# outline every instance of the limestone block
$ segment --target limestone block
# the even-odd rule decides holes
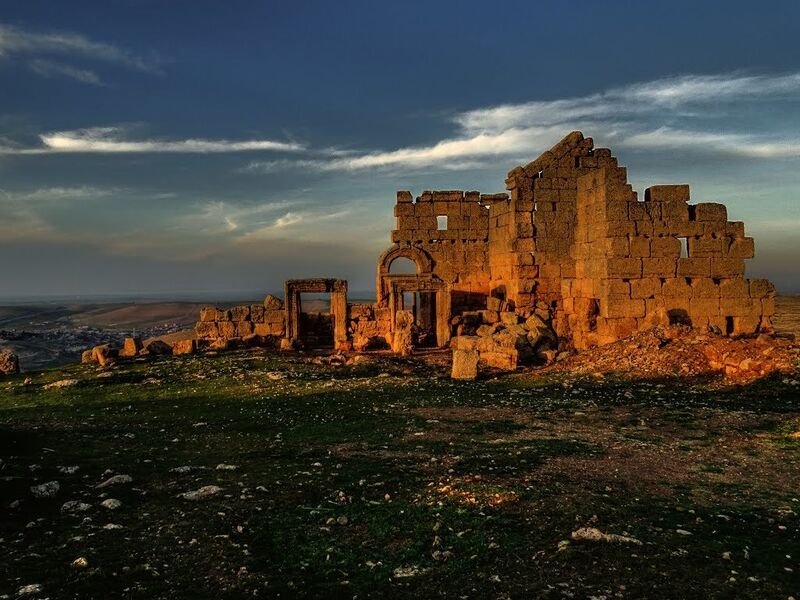
[[[628,236],[615,236],[605,238],[604,242],[605,246],[605,255],[609,257],[625,257],[629,256],[630,248]]]
[[[733,240],[729,245],[727,254],[730,257],[747,259],[745,258],[753,258],[754,254],[754,239],[750,237],[741,237]]]
[[[504,311],[500,313],[500,318],[501,322],[508,326],[515,325],[519,323],[519,316],[515,312],[511,311]]]
[[[480,352],[480,358],[486,365],[500,369],[510,371],[516,370],[519,356],[518,350],[513,349],[505,349],[500,351]]]
[[[676,237],[670,236],[659,236],[650,240],[651,256],[655,258],[665,257],[666,258],[672,257],[676,258],[680,257],[681,249],[681,242]]]
[[[396,200],[398,204],[409,204],[413,202],[413,197],[410,191],[397,191],[396,196]]]
[[[398,218],[398,227],[402,229],[402,225],[400,224],[404,218],[413,218],[415,215],[415,205],[408,203],[406,204],[398,204],[394,206],[394,216]]]
[[[677,277],[710,277],[711,273],[711,258],[693,258],[679,258],[677,264]]]
[[[774,296],[772,297],[765,297],[760,300],[761,306],[761,312],[764,317],[772,317],[776,312],[776,307],[775,300]]]
[[[250,318],[250,306],[246,305],[236,306],[230,309],[232,321],[248,321]]]
[[[633,299],[623,296],[609,296],[605,302],[601,303],[600,308],[600,316],[607,318],[639,318],[645,316],[645,309],[646,305],[644,299]]]
[[[222,322],[218,322],[219,337],[224,339],[228,339],[236,337],[236,324],[231,321],[226,321]]]
[[[688,184],[675,184],[671,185],[657,185],[649,187],[645,191],[645,201],[652,201],[669,202],[671,201],[688,202],[690,198],[690,189]]]
[[[490,296],[486,300],[486,304],[487,310],[496,311],[500,311],[502,307],[502,299]]]
[[[638,278],[642,276],[642,261],[648,259],[632,258],[612,257],[607,259],[607,270],[609,277],[632,278]]]
[[[639,257],[643,258],[651,256],[650,240],[645,237],[638,236],[630,239],[630,257]]]
[[[635,221],[651,221],[651,216],[647,209],[647,206],[642,202],[629,202],[628,210],[629,218]]]
[[[211,322],[217,320],[217,309],[213,307],[202,307],[200,310],[200,322]]]
[[[688,240],[688,255],[693,258],[698,257],[722,257],[725,251],[726,241],[724,238],[717,238],[706,236],[701,237],[690,237]]]
[[[694,209],[694,219],[697,221],[718,221],[727,222],[727,209],[723,204],[715,203],[699,203],[693,207]]]
[[[172,346],[161,340],[153,340],[145,345],[141,352],[144,355],[172,355]]]
[[[760,301],[757,305],[751,297],[722,297],[720,300],[720,314],[727,316],[747,316],[760,313],[761,306]]]
[[[453,361],[451,373],[451,378],[459,380],[473,380],[477,377],[479,354],[477,350],[471,349],[457,349],[453,351]]]
[[[486,324],[493,324],[499,321],[500,318],[499,311],[489,310],[481,310],[479,312],[481,317],[481,321]]]
[[[720,314],[720,300],[717,298],[698,298],[692,297],[689,304],[690,308],[689,311],[693,321],[693,326],[698,326],[698,323],[695,323],[696,318],[706,316],[704,317],[717,316]]]
[[[720,287],[708,278],[697,278],[692,280],[691,286],[692,288],[692,298],[698,298],[711,299],[720,297]]]
[[[674,277],[676,272],[678,261],[672,258],[642,258],[642,277]]]
[[[680,277],[676,278],[667,278],[662,285],[661,293],[666,298],[683,298],[688,299],[692,297],[692,289],[684,277]]]
[[[743,276],[745,268],[744,259],[738,258],[729,258],[712,258],[711,267],[711,276],[717,278],[725,278],[727,277],[734,278]]]
[[[227,309],[217,309],[216,321],[220,322],[229,321],[231,320],[231,311]]]
[[[141,338],[137,337],[129,337],[124,339],[123,348],[120,352],[120,356],[127,357],[132,357],[137,356],[143,347]]]
[[[454,338],[454,345],[455,349],[464,350],[473,350],[476,348],[479,337],[475,336],[458,336]]]
[[[250,310],[250,317],[252,322],[257,323],[262,323],[264,320],[265,309],[262,303],[261,305],[251,305]]]
[[[237,321],[236,324],[236,333],[235,337],[240,337],[242,338],[253,334],[254,328],[252,321]]]
[[[285,310],[265,310],[263,320],[264,323],[283,323],[285,316]]]
[[[727,222],[725,228],[725,233],[730,236],[737,238],[741,238],[745,236],[744,222]]]
[[[219,336],[218,324],[214,322],[198,322],[196,325],[195,330],[197,337],[201,339],[210,339],[215,338]]]
[[[176,342],[172,345],[172,355],[178,355],[193,354],[196,352],[197,348],[196,340],[192,339],[186,340],[180,340]]]
[[[663,220],[672,224],[676,223],[689,222],[689,209],[687,204],[683,201],[667,201],[662,203],[662,212]]]
[[[742,279],[725,279],[720,282],[719,288],[721,297],[726,298],[745,298],[751,296],[750,287],[748,280]]]
[[[605,295],[626,296],[631,297],[631,285],[628,281],[624,281],[620,279],[608,279],[602,281],[602,288]]]
[[[639,299],[643,299],[652,298],[661,293],[661,280],[656,277],[645,277],[640,279],[634,279],[630,281],[630,294],[632,298]]]

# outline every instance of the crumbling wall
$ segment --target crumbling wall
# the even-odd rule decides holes
[[[764,279],[750,280],[744,278],[745,259],[754,256],[754,239],[744,236],[744,223],[728,221],[725,205],[715,203],[689,204],[689,185],[661,185],[648,188],[642,203],[627,183],[625,170],[618,167],[602,167],[578,178],[575,242],[576,278],[562,280],[563,305],[573,343],[579,348],[616,341],[644,328],[656,325],[682,324],[727,335],[753,334],[771,329],[775,291],[771,283]]]
[[[263,304],[245,305],[222,309],[214,307],[203,307],[200,312],[200,319],[195,328],[196,335],[200,346],[225,347],[239,343],[250,345],[260,345],[275,342],[284,336],[286,331],[286,315],[281,301],[273,296],[267,296]]]
[[[487,204],[494,196],[482,195],[478,192],[448,191],[425,191],[415,200],[409,191],[397,192],[397,203],[394,210],[398,226],[392,233],[392,241],[400,247],[414,247],[426,253],[432,261],[431,273],[450,287],[451,291],[485,296],[488,292],[489,272],[488,258],[489,212]],[[440,230],[437,217],[446,217],[446,228]],[[466,303],[470,302],[468,296],[464,296]]]

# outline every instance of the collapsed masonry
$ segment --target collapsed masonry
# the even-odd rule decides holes
[[[608,148],[594,148],[592,139],[574,131],[534,161],[511,171],[506,181],[508,194],[451,191],[425,192],[415,199],[410,192],[398,192],[394,210],[398,228],[392,232],[392,245],[378,259],[375,304],[347,304],[347,282],[331,279],[289,280],[285,287],[286,306],[269,308],[247,307],[204,313],[196,333],[203,342],[221,345],[238,340],[259,341],[251,336],[281,337],[285,348],[301,344],[305,338],[320,339],[319,330],[329,329],[330,346],[341,349],[398,348],[396,336],[411,340],[398,345],[461,346],[485,356],[506,352],[496,362],[513,367],[521,354],[538,357],[555,347],[581,349],[609,343],[651,326],[681,324],[726,335],[748,335],[771,330],[775,291],[770,281],[744,279],[745,259],[753,257],[753,239],[745,236],[743,223],[728,221],[725,205],[713,203],[689,204],[689,185],[657,185],[647,189],[641,202]],[[331,293],[331,315],[311,319],[301,311],[300,293]],[[399,273],[393,267],[406,259],[414,263],[412,272]],[[484,338],[504,337],[502,341],[451,340],[473,334]],[[539,321],[530,327],[524,327],[534,315]],[[509,330],[518,332],[510,342]]]

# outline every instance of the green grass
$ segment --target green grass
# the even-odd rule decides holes
[[[85,365],[55,370],[0,381],[0,593],[13,597],[20,586],[40,582],[49,598],[231,598],[254,597],[357,598],[640,597],[697,598],[782,598],[800,595],[799,441],[788,437],[800,424],[800,397],[791,381],[770,380],[747,387],[723,388],[703,382],[630,381],[620,377],[592,378],[512,376],[490,381],[452,382],[433,367],[384,358],[354,367],[323,367],[297,357],[255,352],[176,358],[120,365],[105,373]],[[559,546],[576,528],[587,525],[641,539],[642,546],[573,542]],[[62,487],[55,499],[33,499],[29,486],[56,479]],[[192,503],[179,495],[212,483],[225,489],[217,496]],[[134,483],[101,490],[95,484],[120,472],[131,476]],[[61,505],[71,499],[93,505],[84,515],[61,514]],[[98,504],[106,497],[121,499],[122,507],[112,513]],[[45,384],[77,378],[78,384],[56,389]],[[71,567],[77,557],[86,557],[88,568]],[[216,470],[218,464],[236,465],[236,470]],[[79,466],[69,475],[58,467]]]

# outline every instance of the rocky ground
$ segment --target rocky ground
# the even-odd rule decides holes
[[[452,382],[442,360],[419,362],[376,355],[345,366],[335,361],[251,351],[123,362],[109,369],[80,365],[0,379],[0,597],[61,598],[371,598],[785,598],[800,597],[800,380],[792,373],[744,383],[722,381],[716,376],[642,378],[606,370],[602,376],[553,369],[469,382]]]

